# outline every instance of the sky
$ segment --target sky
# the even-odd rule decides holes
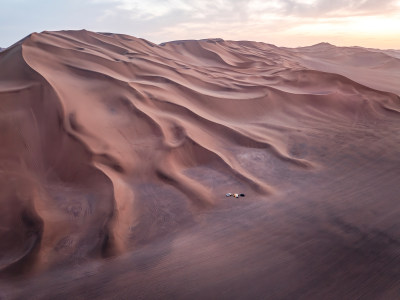
[[[7,47],[33,32],[40,32],[46,30],[54,30],[85,29],[98,32],[110,32],[127,34],[146,39],[155,43],[185,39],[220,38],[227,40],[250,40],[290,47],[306,46],[322,42],[327,42],[340,46],[359,46],[386,49],[400,49],[400,0],[62,0],[0,0],[0,47]]]

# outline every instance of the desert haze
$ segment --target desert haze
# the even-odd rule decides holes
[[[263,43],[215,39],[174,41],[157,45],[145,40],[125,35],[92,32],[84,30],[34,33],[0,52],[0,299],[359,299],[399,299],[400,290],[400,51],[335,46],[325,43],[299,48],[285,48]],[[226,193],[244,193],[245,197],[226,197]]]

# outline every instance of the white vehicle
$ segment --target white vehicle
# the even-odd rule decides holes
[[[243,197],[246,195],[244,194],[240,193],[242,194],[234,193],[228,193],[227,192],[226,197],[228,197],[232,196],[236,198]]]

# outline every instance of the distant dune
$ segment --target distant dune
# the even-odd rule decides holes
[[[176,41],[158,44],[126,35],[95,33],[84,30],[34,33],[0,53],[0,299],[375,299],[398,299],[400,287],[400,51],[354,47],[338,47],[325,43],[293,49],[255,42],[215,39]],[[229,192],[246,194],[239,198],[224,196]]]

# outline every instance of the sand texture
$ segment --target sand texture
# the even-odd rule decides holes
[[[178,41],[159,44],[125,35],[95,33],[84,30],[34,33],[0,53],[0,299],[399,299],[400,290],[400,51],[333,46],[325,43],[294,49],[254,42],[214,39]],[[246,194],[239,198],[224,196],[229,192]]]

